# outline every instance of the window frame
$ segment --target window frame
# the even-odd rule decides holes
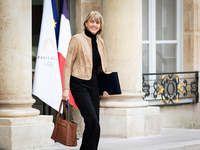
[[[148,50],[149,52],[149,72],[147,73],[156,73],[156,48],[157,44],[176,44],[176,72],[181,72],[183,67],[182,66],[182,0],[176,0],[176,40],[156,40],[156,0],[148,0],[148,19],[149,27],[148,36],[148,40],[142,40],[142,44],[147,44],[149,48]]]

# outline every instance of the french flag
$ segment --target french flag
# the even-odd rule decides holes
[[[67,7],[66,0],[62,0],[63,3],[62,7],[62,11],[61,16],[59,37],[58,46],[58,58],[59,62],[60,72],[62,83],[62,88],[63,86],[63,77],[64,69],[66,58],[67,53],[68,49],[68,45],[70,41],[71,37],[71,32],[70,28],[69,17]],[[73,97],[72,96],[71,91],[69,91],[69,103],[73,106],[78,109],[77,105],[76,105]]]

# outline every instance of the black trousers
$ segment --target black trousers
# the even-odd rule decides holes
[[[75,101],[80,111],[85,123],[85,128],[82,139],[82,143],[80,149],[81,150],[97,150],[98,145],[99,141],[100,133],[99,114],[99,110],[100,102],[97,77],[95,74],[93,74],[91,79],[89,80],[84,80],[76,78],[72,76],[71,77],[70,84],[70,88]]]

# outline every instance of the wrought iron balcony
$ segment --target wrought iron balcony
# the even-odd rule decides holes
[[[180,72],[160,73],[155,73],[143,74],[143,81],[142,85],[143,85],[142,89],[145,94],[143,98],[143,100],[149,101],[149,105],[176,105],[185,104],[198,103],[199,101],[198,84],[199,78],[199,74],[198,70],[193,72]]]

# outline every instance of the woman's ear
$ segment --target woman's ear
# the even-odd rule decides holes
[[[87,29],[87,22],[85,22],[85,25]]]

